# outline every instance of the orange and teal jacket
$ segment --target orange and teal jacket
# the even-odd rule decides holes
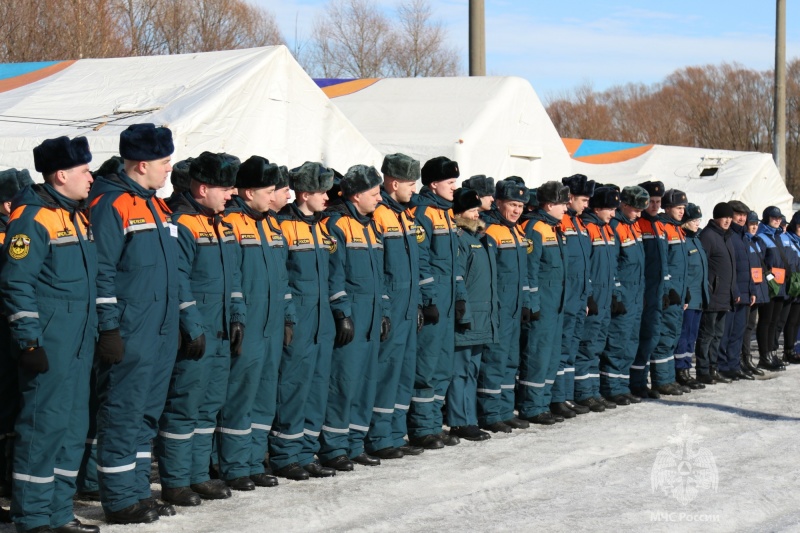
[[[527,215],[523,215],[524,220],[518,225],[530,243],[530,251],[527,255],[528,262],[527,269],[530,291],[530,307],[533,312],[541,311],[542,292],[548,298],[555,294],[560,295],[560,300],[556,302],[546,302],[551,306],[557,303],[558,312],[562,312],[565,299],[565,286],[568,268],[567,259],[566,240],[561,232],[559,220],[541,211],[536,211]]]
[[[669,269],[667,260],[668,252],[668,245],[666,241],[666,230],[663,223],[658,216],[651,216],[646,212],[642,212],[642,216],[635,222],[641,236],[645,257],[645,304],[661,306],[662,297],[668,294]]]
[[[530,291],[528,275],[528,253],[532,252],[528,239],[520,228],[503,217],[498,210],[495,208],[483,215],[482,219],[486,225],[485,232],[488,252],[494,255],[497,271],[497,290],[500,308],[505,317],[520,318],[522,307],[530,307]]]

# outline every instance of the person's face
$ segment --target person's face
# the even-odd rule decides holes
[[[314,213],[323,211],[327,204],[328,198],[327,191],[318,191],[311,193],[306,193],[306,205],[309,210]]]
[[[758,229],[758,222],[751,222],[747,224],[747,230],[750,235],[755,235]]]
[[[63,180],[63,185],[60,192],[69,199],[78,201],[86,199],[88,196],[93,182],[93,178],[89,169],[89,165],[85,164],[66,170],[57,171],[61,176],[61,180]]]
[[[581,215],[588,206],[589,200],[589,196],[575,196],[571,194],[569,196],[570,200],[568,206],[571,209],[576,212],[577,215]]]
[[[546,213],[555,218],[560,220],[567,212],[568,208],[568,203],[546,203],[542,208]]]
[[[780,227],[782,221],[782,217],[770,217],[769,220],[769,226],[776,229]]]
[[[726,230],[730,228],[732,221],[732,217],[725,217],[717,219],[716,220],[721,229]]]
[[[524,205],[522,202],[514,200],[497,200],[496,203],[500,214],[510,222],[515,223],[518,221],[524,209]]]
[[[701,221],[701,219],[693,219],[693,220],[686,222],[685,225],[689,230],[693,232],[697,232],[699,228]]]
[[[665,208],[665,213],[674,220],[680,221],[683,217],[685,210],[685,206],[672,206],[674,207]]]
[[[623,215],[628,219],[634,222],[640,218],[642,211],[641,209],[637,209],[629,205],[625,204],[621,204],[620,209]]]
[[[732,220],[735,223],[740,226],[744,226],[746,223],[747,218],[747,214],[745,213],[734,212],[734,214]]]
[[[481,203],[480,211],[487,211],[491,210],[492,206],[492,202],[494,201],[494,197],[491,195],[485,195],[487,196],[482,196],[480,197]]]
[[[395,193],[397,201],[401,203],[406,203],[410,201],[414,193],[416,193],[416,181],[409,181],[395,180],[396,185],[395,189]]]
[[[476,208],[469,209],[465,211],[461,214],[461,218],[462,217],[469,220],[476,221],[479,219],[479,214],[482,208],[480,207],[474,207]]]
[[[611,208],[595,208],[594,210],[597,217],[606,224],[610,222],[614,215],[617,208],[609,207]]]
[[[376,186],[371,189],[354,195],[351,197],[351,201],[358,212],[363,215],[366,215],[374,212],[381,199],[380,190],[380,186]]]
[[[645,210],[649,215],[653,216],[657,215],[661,207],[661,197],[655,197],[651,196],[647,207]]]
[[[253,189],[240,190],[240,196],[244,193],[244,197],[249,207],[259,212],[266,212],[274,202],[275,194],[275,186],[270,186],[261,188]]]
[[[212,210],[216,213],[220,213],[224,211],[225,205],[231,198],[235,190],[234,187],[222,186],[211,186],[206,184],[202,184],[200,190],[201,198],[196,199],[199,204]]]
[[[286,186],[279,189],[276,189],[274,194],[272,203],[270,205],[270,209],[274,211],[279,211],[288,203],[291,198],[291,192],[289,186]]]
[[[456,187],[456,178],[450,178],[450,179],[434,182],[429,185],[429,187],[433,193],[447,201],[452,201]]]
[[[154,190],[158,190],[164,186],[169,175],[172,170],[171,157],[162,158],[162,159],[140,162],[140,170],[143,175],[145,183],[143,184],[147,189]]]

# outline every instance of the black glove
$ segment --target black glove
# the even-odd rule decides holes
[[[201,335],[194,339],[184,338],[182,345],[183,355],[186,358],[191,359],[196,361],[203,357],[206,346],[206,341],[204,333],[201,333]]]
[[[382,317],[381,323],[381,327],[380,342],[383,342],[388,339],[389,334],[391,330],[391,322],[389,317]]]
[[[294,323],[290,322],[285,322],[284,327],[284,335],[283,346],[289,346],[293,339],[293,333]]]
[[[681,303],[681,299],[679,294],[674,289],[670,289],[668,295],[669,304],[672,305],[680,305]]]
[[[111,330],[101,331],[95,349],[95,354],[103,363],[111,365],[120,363],[123,359],[124,355],[124,344],[120,334],[119,327]]]
[[[530,318],[532,322],[540,320],[541,316],[541,312],[542,311],[538,310],[535,312],[531,313],[531,314]]]
[[[455,303],[455,321],[458,322],[463,318],[466,312],[466,304],[465,300],[456,300]]]
[[[670,304],[670,300],[668,296],[667,295],[663,295],[662,298],[662,310],[666,310],[668,308]]]
[[[688,305],[691,301],[691,294],[689,289],[687,287],[687,290],[685,298],[684,303]]]
[[[354,338],[354,325],[352,320],[350,317],[346,317],[342,311],[337,310],[333,312],[335,323],[336,332],[335,343],[336,346],[344,346],[350,343]]]
[[[587,316],[592,316],[597,315],[599,314],[599,310],[596,302],[593,297],[594,296],[589,296],[588,300],[587,301],[587,305],[588,311]]]
[[[49,369],[49,365],[47,355],[43,347],[35,347],[26,349],[20,352],[18,360],[19,367],[31,373],[35,374],[46,373]]]
[[[417,321],[417,333],[419,333],[425,323],[425,319],[426,319],[425,315],[421,306],[418,306]],[[438,320],[438,309],[437,311],[437,322]]]
[[[612,295],[611,310],[611,316],[617,316],[627,314],[627,310],[623,302],[619,301],[616,297]]]
[[[242,354],[242,345],[245,327],[241,322],[231,322],[230,327],[230,344],[231,356],[236,357]]]
[[[455,326],[455,330],[460,333],[463,333],[471,329],[471,325],[470,321],[465,323],[457,323]]]
[[[423,307],[422,310],[425,325],[436,325],[439,321],[439,312],[438,308],[435,304],[431,304]]]
[[[526,324],[530,323],[532,319],[531,318],[532,313],[530,308],[526,307],[522,307],[521,322],[522,324]]]

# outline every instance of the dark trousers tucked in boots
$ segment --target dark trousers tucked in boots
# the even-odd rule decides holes
[[[708,374],[717,368],[717,363],[720,344],[724,331],[727,311],[707,311],[702,314],[695,349],[697,374]]]

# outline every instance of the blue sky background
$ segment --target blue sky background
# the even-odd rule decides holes
[[[543,100],[554,98],[584,83],[591,83],[598,91],[617,84],[658,82],[676,69],[687,66],[738,62],[744,66],[760,70],[772,69],[774,61],[775,0],[736,0],[604,1],[486,0],[487,75],[515,75],[528,79]],[[309,42],[315,17],[322,13],[326,0],[248,0],[273,11],[290,48]],[[457,47],[462,56],[461,69],[466,76],[468,65],[468,0],[431,0],[435,15],[447,28],[451,44]],[[800,8],[797,1],[787,0],[787,59],[800,57]],[[395,0],[374,0],[390,13],[396,4]]]

